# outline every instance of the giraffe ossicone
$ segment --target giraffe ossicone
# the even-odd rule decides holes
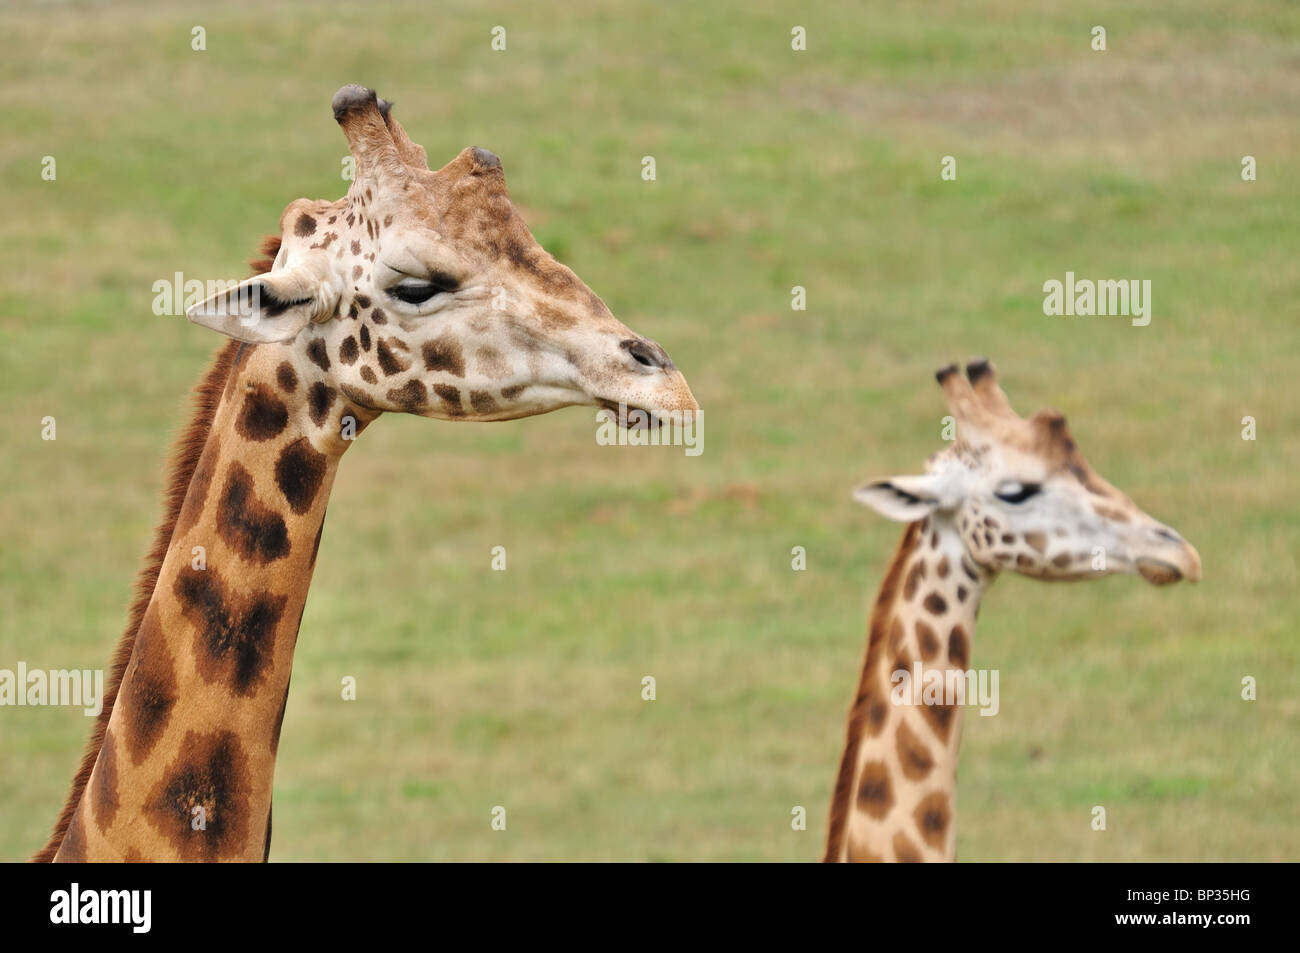
[[[983,593],[1002,570],[1046,581],[1083,580],[1116,573],[1133,573],[1156,585],[1201,578],[1199,553],[1171,528],[1150,517],[1091,468],[1080,452],[1061,413],[1049,409],[1023,419],[1013,411],[987,360],[968,363],[965,377],[954,364],[936,373],[956,423],[956,441],[930,458],[924,473],[871,481],[854,492],[855,499],[891,519],[908,524],[874,604],[859,687],[849,713],[846,743],[832,797],[825,861],[915,861],[955,859],[956,770],[963,709],[946,697],[934,705],[890,693],[897,672],[913,672],[915,664],[955,674],[970,670],[976,617]]]
[[[63,812],[38,860],[263,860],[270,846],[272,779],[293,654],[337,465],[356,435],[386,411],[453,420],[505,421],[576,405],[638,409],[651,421],[700,410],[683,376],[661,346],[630,331],[576,275],[540,248],[510,200],[500,159],[484,149],[468,148],[436,172],[374,91],[351,85],[336,93],[331,107],[350,144],[356,172],[345,197],[336,201],[294,200],[280,217],[280,234],[266,241],[254,277],[219,292],[188,310],[190,320],[231,337],[198,387],[195,416],[175,454],[164,514],[112,666],[105,702]],[[206,555],[201,567],[190,560],[199,545]]]

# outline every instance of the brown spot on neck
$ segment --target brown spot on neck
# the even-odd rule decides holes
[[[286,427],[288,420],[286,404],[261,384],[251,384],[235,423],[236,431],[246,439],[256,442],[263,442],[278,436]]]
[[[913,781],[923,780],[932,770],[935,762],[927,745],[908,725],[905,718],[898,723],[895,739],[899,763],[905,777]]]
[[[261,502],[255,494],[252,476],[239,462],[232,462],[216,515],[216,527],[223,540],[247,561],[257,563],[273,562],[290,554],[290,543],[286,523],[281,515]]]
[[[948,828],[951,818],[951,809],[947,794],[943,792],[934,792],[921,799],[913,813],[913,818],[923,841],[932,848],[939,850],[945,846]]]
[[[883,761],[870,761],[863,765],[859,776],[855,803],[858,809],[875,819],[881,819],[888,814],[894,803],[893,791],[888,769]]]
[[[149,795],[146,816],[152,827],[163,836],[183,861],[213,861],[238,855],[246,841],[249,827],[248,798],[251,777],[246,751],[234,732],[222,731],[209,734],[187,732],[176,758]],[[200,813],[205,821],[201,829],[193,822]]]
[[[305,437],[299,437],[284,448],[277,459],[274,470],[276,484],[294,513],[302,516],[309,511],[318,496],[328,468],[325,455],[315,450]]]

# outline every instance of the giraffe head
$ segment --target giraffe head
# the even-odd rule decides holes
[[[873,481],[856,490],[854,498],[893,519],[910,522],[934,514],[949,521],[961,537],[972,559],[991,573],[1006,569],[1044,580],[1085,579],[1108,573],[1135,573],[1156,586],[1201,576],[1199,553],[1175,531],[1143,512],[1124,494],[1099,476],[1083,458],[1060,411],[1044,410],[1026,419],[1013,412],[989,362],[980,360],[967,365],[965,378],[954,364],[936,373],[956,422],[956,441],[930,458],[924,474]]]
[[[385,102],[370,89],[347,85],[333,97],[333,113],[349,141],[355,175],[346,196],[336,201],[294,200],[281,215],[281,238],[272,270],[212,296],[188,310],[189,319],[247,343],[285,343],[292,347],[302,367],[365,408],[449,419],[508,420],[576,404],[645,410],[652,421],[664,414],[699,410],[686,381],[662,347],[630,331],[572,271],[558,262],[538,244],[510,200],[500,159],[482,148],[467,148],[440,170],[430,171],[424,149],[410,140]]]

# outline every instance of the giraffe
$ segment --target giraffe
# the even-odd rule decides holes
[[[297,637],[338,463],[356,436],[386,411],[457,421],[497,421],[526,417],[573,405],[598,406],[625,415],[638,408],[653,425],[699,410],[688,385],[663,348],[625,328],[587,285],[542,249],[512,205],[497,155],[469,147],[436,172],[372,89],[346,85],[331,103],[355,162],[354,180],[339,201],[294,200],[280,216],[280,234],[265,241],[256,275],[189,307],[189,319],[230,337],[197,388],[194,420],[178,445],[161,523],[113,666],[103,710],[52,836],[35,860],[265,860],[269,851],[273,770]]]
[[[1046,409],[1026,419],[1014,414],[989,363],[980,359],[967,365],[965,378],[954,364],[936,372],[956,424],[956,441],[930,458],[924,474],[871,481],[854,492],[855,500],[907,525],[870,614],[868,643],[858,691],[849,713],[846,743],[832,796],[825,861],[950,861],[955,859],[955,787],[963,708],[950,695],[918,693],[916,662],[933,671],[962,673],[970,671],[975,623],[983,593],[1003,569],[1044,581],[1081,580],[1116,573],[1135,573],[1156,586],[1201,578],[1199,553],[1173,530],[1152,518],[1092,470],[1078,449],[1060,412]]]

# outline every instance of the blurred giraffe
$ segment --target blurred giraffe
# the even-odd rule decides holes
[[[1046,581],[1093,579],[1108,573],[1135,573],[1155,585],[1200,579],[1200,557],[1192,546],[1096,474],[1081,455],[1060,412],[1044,410],[1025,420],[1013,412],[987,361],[969,363],[965,379],[954,364],[936,374],[956,422],[956,442],[931,457],[924,474],[873,481],[856,490],[855,499],[892,519],[908,523],[871,613],[866,657],[858,691],[849,714],[847,739],[831,803],[825,861],[939,861],[955,859],[955,788],[962,710],[948,695],[930,704],[896,688],[907,684],[896,672],[914,673],[916,660],[933,671],[964,673],[970,668],[975,621],[983,593],[1002,570]]]

